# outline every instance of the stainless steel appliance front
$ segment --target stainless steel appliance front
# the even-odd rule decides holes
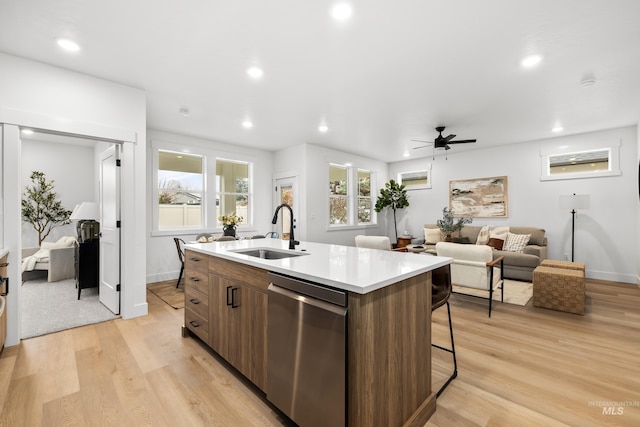
[[[346,328],[347,302],[346,293],[285,276],[269,273],[270,282],[268,300],[268,327],[267,398],[301,427],[314,426],[345,426],[346,420]]]

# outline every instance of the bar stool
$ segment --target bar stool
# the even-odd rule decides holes
[[[457,377],[457,363],[454,342],[451,315],[450,311],[449,298],[452,292],[450,265],[446,265],[432,271],[432,313],[440,307],[446,305],[448,317],[451,343],[451,348],[446,348],[432,343],[432,347],[451,353],[453,357],[454,368],[452,374],[436,393],[436,397],[439,397],[452,380]]]

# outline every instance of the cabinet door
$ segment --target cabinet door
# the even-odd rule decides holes
[[[266,325],[267,297],[266,293],[260,292],[238,282],[220,278],[212,275],[210,281],[215,301],[211,300],[211,310],[216,312],[211,314],[211,323],[210,342],[213,349],[239,371],[260,388],[264,389],[266,385]]]

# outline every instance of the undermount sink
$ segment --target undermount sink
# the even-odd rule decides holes
[[[270,248],[252,248],[250,249],[245,249],[231,250],[228,252],[232,252],[264,259],[280,259],[300,256],[304,255],[308,255],[308,253],[296,252],[289,250],[278,250]]]

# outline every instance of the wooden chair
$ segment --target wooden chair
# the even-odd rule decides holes
[[[185,241],[179,238],[174,237],[174,240],[178,254],[179,259],[181,264],[181,267],[178,280],[176,286],[178,289],[183,274],[184,272],[185,256],[184,249]]]
[[[392,249],[391,245],[390,240],[387,236],[374,236],[356,235],[355,238],[355,246],[361,248],[365,248],[385,250],[391,250],[401,252],[407,252],[407,249],[405,248]]]
[[[492,305],[492,300],[494,289],[499,286],[501,293],[501,303],[503,299],[504,284],[503,267],[504,255],[493,260],[493,251],[491,247],[484,245],[449,243],[451,242],[437,242],[436,247],[437,255],[447,257],[453,258],[451,265],[451,280],[453,285],[488,291],[489,309],[488,316],[491,317]],[[496,269],[500,270],[497,272],[493,271]]]
[[[449,299],[452,292],[451,273],[450,264],[439,268],[432,271],[432,312],[446,304],[449,326],[451,349],[432,343],[432,347],[451,353],[453,357],[453,372],[447,380],[436,393],[436,397],[439,397],[445,389],[457,375],[457,362],[454,343],[452,323]]]

